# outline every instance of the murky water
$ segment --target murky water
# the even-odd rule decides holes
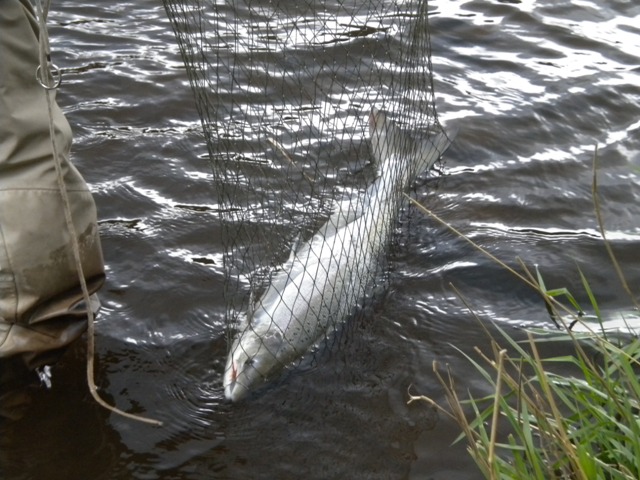
[[[458,434],[457,426],[425,405],[406,404],[408,388],[440,400],[444,398],[432,370],[433,360],[449,365],[461,390],[487,391],[461,354],[487,343],[481,327],[450,288],[458,287],[483,321],[493,320],[517,334],[525,325],[552,326],[539,296],[432,219],[413,209],[404,217],[406,236],[391,257],[391,279],[389,291],[358,323],[348,326],[338,342],[313,368],[294,373],[249,402],[233,405],[225,403],[220,382],[226,354],[220,232],[205,145],[177,45],[161,4],[145,1],[104,5],[54,2],[50,20],[55,62],[66,71],[59,99],[75,131],[74,160],[92,187],[98,205],[108,279],[101,296],[104,306],[97,323],[97,381],[104,396],[123,409],[146,414],[166,423],[162,428],[145,426],[110,414],[93,403],[84,384],[83,345],[76,345],[53,369],[53,389],[32,391],[33,403],[23,419],[1,425],[0,471],[5,479],[413,478],[436,479],[470,479],[480,477],[463,444],[449,445]],[[593,210],[591,187],[594,146],[599,145],[599,192],[607,234],[635,292],[640,282],[640,6],[630,1],[539,1],[505,2],[432,0],[433,61],[440,119],[459,124],[458,140],[446,156],[445,176],[436,183],[416,187],[417,199],[511,266],[518,267],[517,257],[540,268],[549,287],[569,287],[582,303],[588,303],[581,289],[576,264],[583,270],[607,313],[629,306],[604,249]]]

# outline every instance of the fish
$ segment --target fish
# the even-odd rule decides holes
[[[365,191],[358,196],[337,202],[331,215],[315,234],[305,242],[295,242],[288,259],[275,272],[262,296],[250,306],[230,348],[223,377],[224,396],[233,402],[241,401],[251,392],[278,377],[282,370],[300,358],[346,320],[363,300],[374,285],[381,258],[386,249],[401,206],[402,195],[421,173],[431,168],[451,144],[450,136],[444,132],[417,138],[400,129],[384,112],[373,107],[369,117],[369,140],[373,163],[377,168],[377,177]]]

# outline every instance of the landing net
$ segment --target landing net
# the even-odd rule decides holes
[[[433,94],[427,1],[353,0],[163,0],[177,37],[204,129],[223,226],[224,258],[228,324],[232,335],[238,327],[238,319],[246,315],[290,258],[295,245],[305,244],[336,210],[336,202],[359,197],[379,175],[373,162],[369,140],[369,116],[373,106],[385,111],[398,126],[429,137],[439,131]],[[350,308],[361,302],[363,289],[372,287],[368,284],[344,298]],[[317,285],[327,295],[333,295],[333,288]],[[369,232],[361,228],[362,243]],[[345,318],[332,318],[331,322],[341,323]]]

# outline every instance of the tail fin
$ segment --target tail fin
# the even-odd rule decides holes
[[[450,133],[443,131],[433,137],[430,137],[417,143],[416,148],[416,156],[417,158],[415,167],[417,175],[431,168],[436,161],[441,157],[451,144],[456,132]]]
[[[416,140],[398,128],[391,120],[387,119],[386,114],[374,107],[371,112],[369,122],[370,139],[374,161],[379,170],[389,158],[396,156],[413,158],[415,162],[411,171],[413,176],[430,169],[450,145],[454,135],[443,132],[431,137],[421,140]]]

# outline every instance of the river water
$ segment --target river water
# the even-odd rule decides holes
[[[1,425],[0,473],[4,479],[111,479],[358,478],[473,479],[481,477],[461,442],[452,445],[460,430],[454,423],[423,403],[407,404],[408,388],[445,404],[444,393],[431,368],[434,361],[449,367],[460,392],[488,393],[488,389],[463,356],[489,344],[482,327],[493,321],[518,337],[526,327],[554,328],[539,295],[430,217],[413,208],[404,214],[401,246],[391,254],[389,288],[369,312],[347,326],[337,342],[313,367],[286,377],[249,401],[231,405],[224,400],[221,381],[227,349],[220,226],[207,150],[180,53],[162,5],[148,0],[126,3],[54,2],[49,20],[54,62],[66,72],[59,99],[75,132],[73,159],[93,190],[97,202],[108,278],[100,296],[104,306],[97,320],[97,381],[102,395],[122,409],[162,420],[164,427],[145,426],[109,413],[92,402],[84,381],[84,346],[79,342],[52,369],[52,388],[37,388],[24,418]],[[432,0],[430,25],[438,114],[443,123],[456,123],[459,131],[437,183],[422,182],[413,192],[418,200],[508,265],[519,269],[518,259],[540,268],[548,287],[568,287],[582,304],[589,304],[580,284],[578,267],[585,273],[607,317],[631,307],[606,253],[594,212],[591,189],[594,148],[599,145],[598,192],[607,235],[632,288],[637,294],[640,275],[640,6],[634,1],[545,0],[481,1]],[[451,286],[460,290],[478,317],[471,314]],[[566,352],[560,343],[550,353]]]

